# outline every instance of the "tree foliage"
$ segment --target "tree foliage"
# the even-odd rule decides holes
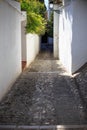
[[[49,37],[53,37],[53,12],[51,12],[50,18],[47,22],[47,33]]]
[[[45,13],[46,9],[44,3],[43,3],[38,0],[18,0],[21,4],[21,8],[24,12],[25,10],[27,14],[27,19],[26,32],[29,33],[44,34],[45,32],[46,21],[45,18]]]

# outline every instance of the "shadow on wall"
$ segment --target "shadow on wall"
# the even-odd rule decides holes
[[[79,69],[82,65],[87,62],[87,34],[86,36],[87,32],[86,24],[87,22],[87,14],[84,12],[87,12],[87,1],[81,0],[77,1],[72,1],[69,6],[66,6],[64,10],[65,17],[64,22],[65,26],[64,27],[64,42],[65,40],[64,45],[66,42],[67,46],[67,47],[63,49],[64,51],[65,56],[66,54],[66,58],[62,58],[64,63],[66,63],[67,68],[69,68],[69,65],[71,69],[70,71],[72,72],[72,73]],[[70,60],[71,61],[71,66],[70,63],[70,62],[67,62]],[[63,60],[66,59],[65,61]],[[69,58],[70,58],[69,60],[68,59]],[[71,55],[71,58],[70,57]]]
[[[69,71],[69,73],[72,73],[72,41],[73,35],[72,33],[73,29],[72,31],[73,21],[73,10],[72,5],[68,5],[70,6],[67,6],[63,9],[61,15],[60,13],[59,24],[59,58],[64,66],[66,67],[67,71]]]
[[[76,36],[80,34],[78,33],[80,32],[76,33],[78,30],[76,31],[73,30],[73,23],[74,25],[73,21],[74,23],[73,19],[74,15],[73,14],[73,7],[71,6],[67,7],[69,8],[65,8],[65,19],[63,16],[63,32],[65,36],[64,41],[67,41],[66,45],[68,46],[65,48],[62,48],[65,46],[60,47],[64,50],[63,51],[64,55],[67,56],[65,59],[63,55],[62,60],[62,62],[65,66],[67,69],[70,67],[66,67],[67,65],[67,64],[74,69],[70,71],[73,71],[74,70],[75,72],[74,68],[76,65],[74,64],[75,62],[75,60],[78,55],[79,58],[78,54],[76,54],[77,52],[81,54],[81,51],[79,51],[80,41],[79,44],[72,39],[76,37],[78,38],[76,38],[78,42],[79,38],[79,36]],[[81,72],[80,70],[76,72],[76,76],[74,78],[74,83],[76,84],[76,88],[77,92],[82,104],[83,105],[79,107],[82,107],[84,113],[86,113],[84,116],[86,120],[87,119],[87,86],[86,88],[87,84],[86,80],[87,78],[87,70],[85,69],[84,68]],[[68,62],[69,56],[70,56],[73,58],[69,60],[72,60],[73,64],[70,64]],[[77,28],[76,26],[78,25],[79,27],[80,30],[80,27],[83,27],[81,26],[80,26],[77,24],[76,24],[74,28],[76,29]],[[76,16],[81,17],[81,15],[79,14]],[[65,52],[66,48],[69,49],[69,51],[68,49],[66,53],[66,50]],[[79,22],[80,21],[76,20],[77,23]],[[80,33],[83,33],[82,28],[81,30],[82,32]],[[84,35],[82,34],[80,38]],[[80,49],[83,48],[83,47],[80,47]],[[78,7],[79,8],[80,8],[79,4]],[[67,54],[68,51],[68,54],[69,55],[65,55]],[[83,21],[82,19],[80,22]],[[81,41],[82,45],[83,46],[83,44]],[[78,61],[77,59],[76,62]],[[74,52],[75,50],[75,54]],[[84,52],[83,50],[82,52]],[[77,3],[78,5],[78,2]],[[77,10],[77,7],[76,8]],[[70,48],[69,47],[70,45]],[[76,49],[77,48],[79,49]],[[74,56],[76,57],[73,57]],[[78,63],[79,65],[79,62]]]

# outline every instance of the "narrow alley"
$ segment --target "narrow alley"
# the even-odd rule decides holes
[[[42,51],[36,58],[34,62],[30,65],[30,67],[25,70],[24,71],[20,76],[11,89],[6,96],[5,96],[0,104],[0,125],[24,125],[35,126],[40,125],[38,126],[44,125],[42,126],[51,125],[83,125],[87,124],[87,121],[86,114],[83,109],[82,102],[77,91],[76,86],[74,82],[72,77],[67,73],[61,64],[57,59],[54,59],[51,52],[46,52]]]

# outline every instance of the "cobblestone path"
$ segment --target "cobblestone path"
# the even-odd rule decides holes
[[[30,65],[30,67],[26,69],[15,83],[12,88],[2,101],[0,104],[0,125],[28,125],[34,126],[35,125],[76,125],[87,124],[87,119],[86,117],[87,113],[85,113],[83,105],[78,93],[77,88],[74,82],[72,77],[66,72],[59,61],[53,58],[51,53],[46,53],[41,52],[37,57],[34,62]]]

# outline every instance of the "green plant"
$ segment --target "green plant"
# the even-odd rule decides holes
[[[27,20],[26,29],[26,33],[35,33],[41,35],[45,33],[46,25],[45,15],[46,9],[44,3],[40,2],[38,1],[40,0],[18,0],[21,4],[21,10],[26,11],[27,15]]]
[[[28,13],[27,16],[27,22],[26,29],[27,33],[35,33],[41,35],[39,34],[44,34],[45,32],[45,26],[46,22],[45,22],[44,18],[43,18],[39,15],[32,12],[30,13]]]
[[[47,22],[47,33],[49,37],[53,37],[53,11],[50,16],[50,18]]]

